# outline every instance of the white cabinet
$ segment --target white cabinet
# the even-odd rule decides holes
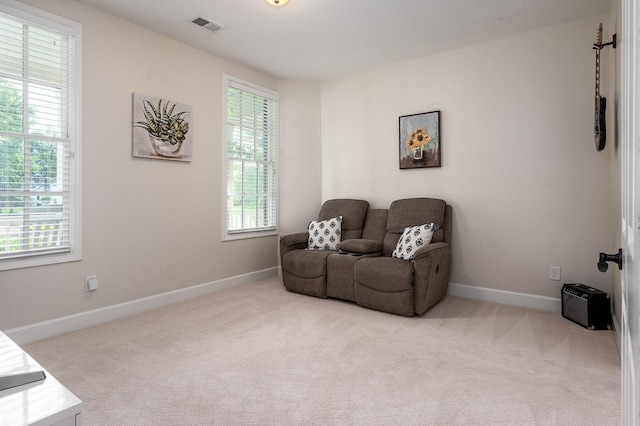
[[[0,426],[22,426],[26,425],[49,426],[74,426],[81,425],[82,402],[36,362],[25,352],[5,335],[0,331],[0,376],[10,375],[41,370],[45,372],[45,380],[0,391]]]

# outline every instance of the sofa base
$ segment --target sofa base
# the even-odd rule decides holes
[[[298,277],[283,270],[283,284],[288,291],[323,298],[327,298],[327,285],[325,276],[314,278],[304,278]]]
[[[356,263],[368,255],[343,252],[331,255],[327,259],[327,296],[330,297],[355,302],[355,285],[354,272]]]
[[[357,282],[355,284],[355,293],[356,303],[361,306],[390,313],[411,317],[414,316],[414,298],[413,289],[396,292],[384,292],[371,289]]]

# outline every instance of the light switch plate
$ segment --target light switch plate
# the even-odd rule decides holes
[[[87,276],[86,279],[86,290],[87,292],[96,291],[98,288],[98,281],[97,276],[93,275],[95,276]]]
[[[550,266],[550,273],[549,278],[550,280],[559,281],[561,280],[561,268],[558,266]]]

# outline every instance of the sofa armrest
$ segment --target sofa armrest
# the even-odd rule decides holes
[[[416,256],[413,261],[414,265],[414,311],[417,315],[421,315],[428,309],[440,300],[447,294],[451,265],[451,248],[449,243],[442,242],[427,245],[416,252]]]
[[[451,244],[444,242],[440,242],[436,243],[432,243],[420,248],[416,252],[414,256],[414,261],[431,255],[437,251],[444,248],[449,248]]]
[[[298,232],[300,233],[295,233],[284,235],[280,237],[280,264],[282,267],[283,256],[288,252],[292,250],[299,249],[303,249],[307,247],[308,243],[308,232]]]
[[[306,247],[308,242],[308,232],[298,232],[300,233],[295,233],[284,235],[280,237],[280,243],[293,248],[302,248]],[[296,247],[303,243],[304,247]]]
[[[367,254],[381,253],[383,246],[382,242],[377,241],[369,239],[349,239],[347,240],[343,240],[340,244],[340,250],[352,253]]]

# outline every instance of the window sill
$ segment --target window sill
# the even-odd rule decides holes
[[[64,254],[48,255],[37,256],[26,258],[21,258],[3,261],[0,261],[0,271],[4,271],[9,270],[25,268],[63,263],[79,261],[82,259],[80,255],[69,253]]]
[[[259,238],[264,237],[275,236],[279,235],[277,230],[270,230],[268,231],[247,232],[229,233],[225,234],[222,240],[223,242],[247,239]]]

